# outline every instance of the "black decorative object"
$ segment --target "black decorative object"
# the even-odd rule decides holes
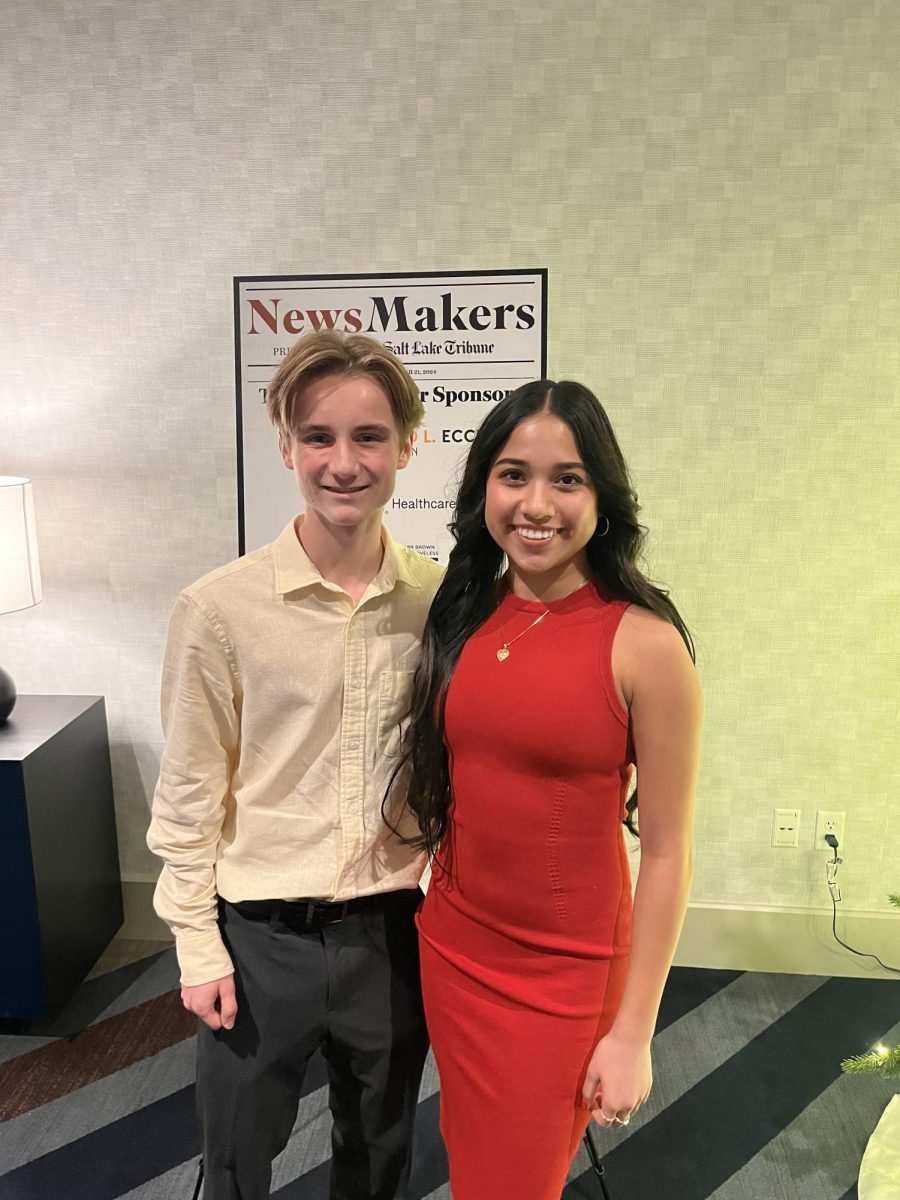
[[[0,666],[0,725],[4,724],[14,709],[17,697],[17,692],[13,678]]]

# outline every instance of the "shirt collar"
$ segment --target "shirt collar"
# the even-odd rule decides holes
[[[386,592],[392,589],[397,581],[404,583],[411,587],[418,588],[422,586],[421,580],[412,568],[412,555],[406,547],[397,544],[386,527],[382,525],[382,539],[384,547],[384,558],[376,580],[382,584],[382,590]]]
[[[313,563],[302,546],[298,534],[303,516],[292,520],[284,529],[273,544],[275,571],[275,592],[280,595],[318,584],[328,586],[318,569]],[[384,554],[381,566],[370,586],[380,593],[392,591],[398,580],[417,589],[422,583],[413,572],[406,549],[395,542],[386,527],[382,525],[382,539]]]

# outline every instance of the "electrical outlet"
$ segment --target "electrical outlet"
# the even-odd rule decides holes
[[[800,809],[776,809],[774,811],[772,837],[772,845],[776,847],[797,847],[799,842]]]
[[[837,839],[839,847],[843,847],[845,827],[845,812],[818,810],[816,820],[814,848],[818,850],[826,850],[832,853],[832,849],[825,840],[826,834],[833,834]]]

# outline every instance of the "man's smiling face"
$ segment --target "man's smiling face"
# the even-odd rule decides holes
[[[292,470],[306,504],[305,519],[331,526],[353,527],[380,513],[393,493],[397,470],[407,465],[411,454],[411,440],[402,443],[388,395],[377,381],[366,375],[327,375],[311,383],[295,401],[290,438],[282,438],[281,451],[285,465]]]

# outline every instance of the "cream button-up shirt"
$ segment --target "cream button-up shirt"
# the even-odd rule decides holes
[[[341,588],[323,579],[298,542],[299,517],[271,544],[207,575],[179,596],[170,624],[162,681],[162,710],[165,743],[147,843],[165,863],[155,894],[155,911],[173,930],[184,985],[206,983],[233,971],[217,926],[217,895],[229,900],[304,897],[336,901],[416,886],[425,867],[424,855],[404,844],[383,821],[382,802],[397,763],[401,724],[407,713],[423,627],[443,571],[437,564],[399,545],[383,530],[384,554],[381,568],[356,606]],[[403,807],[396,785],[390,803],[395,814]]]

